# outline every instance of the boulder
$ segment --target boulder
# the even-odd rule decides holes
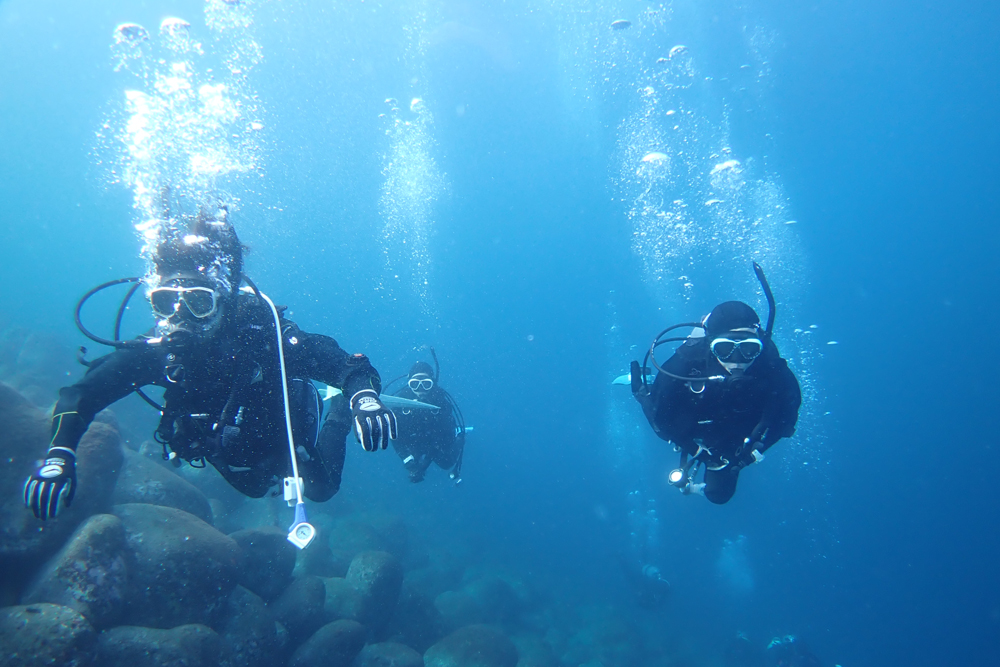
[[[309,548],[301,551],[298,555],[294,572],[296,576],[314,575],[321,577],[345,577],[351,560],[345,557],[342,552],[334,552],[325,540],[316,540]]]
[[[20,592],[19,587],[32,579],[40,567],[61,548],[83,520],[96,513],[106,512],[110,506],[110,497],[122,460],[120,437],[117,430],[107,424],[93,423],[81,440],[77,456],[77,489],[72,506],[61,511],[57,519],[48,521],[37,520],[23,504],[23,489],[25,481],[46,454],[51,435],[51,416],[39,410],[12,388],[0,382],[0,460],[5,462],[0,468],[0,572],[7,576],[0,577],[0,600],[12,601]]]
[[[458,591],[449,591],[441,594],[435,600],[435,604],[448,624],[454,627],[471,623],[492,623],[505,624],[513,622],[518,616],[520,609],[520,602],[516,593],[506,581],[494,575],[485,575],[469,582]]]
[[[67,544],[47,565],[23,596],[23,601],[28,604],[46,602],[70,607],[86,617],[94,628],[101,629],[115,625],[123,613],[126,599],[128,567],[125,533],[121,520],[113,515],[99,514],[91,517],[80,527]]]
[[[333,620],[342,619],[360,620],[363,616],[364,599],[361,593],[344,578],[321,578],[325,588],[325,597],[324,608],[326,617]]]
[[[421,654],[408,646],[392,642],[385,642],[366,645],[355,659],[351,667],[424,667],[423,658]]]
[[[402,566],[394,556],[385,552],[369,551],[358,554],[352,561],[346,577],[347,583],[360,593],[362,601],[359,621],[372,628],[377,628],[385,624],[394,612],[402,586],[403,576]]]
[[[242,586],[237,586],[229,597],[225,619],[219,629],[223,642],[227,649],[227,666],[232,667],[261,667],[276,663],[282,647],[277,632],[275,620],[262,599]]]
[[[63,667],[88,667],[94,664],[93,647],[96,636],[94,629],[83,616],[74,610],[63,606],[43,603],[41,604],[0,608],[0,664],[4,667],[38,667],[56,665]]]
[[[210,628],[203,625],[191,624],[168,629],[122,626],[104,631],[98,639],[98,664],[102,667],[215,667],[220,664],[223,653],[223,644],[218,634]]]
[[[364,646],[366,633],[365,627],[353,620],[339,620],[324,625],[294,652],[289,662],[289,667],[348,667]]]
[[[194,515],[209,524],[213,524],[213,515],[208,500],[198,488],[166,467],[130,450],[126,450],[123,469],[117,480],[112,499],[115,504],[143,503],[176,508]]]
[[[382,633],[384,637],[389,637],[422,652],[442,638],[446,633],[446,623],[430,598],[423,594],[404,585],[394,613]]]
[[[406,557],[409,549],[409,534],[406,525],[399,517],[380,514],[366,514],[359,516],[353,514],[335,521],[329,531],[329,543],[335,553],[350,559],[362,551],[382,551],[390,553],[401,559]]]
[[[516,667],[559,667],[560,663],[550,647],[541,636],[533,634],[523,634],[512,638],[518,652],[519,659]]]
[[[319,577],[308,576],[295,579],[269,607],[274,616],[287,630],[289,646],[293,648],[299,645],[317,630],[325,621],[324,606],[326,598],[326,590],[323,582]]]
[[[269,527],[247,529],[234,532],[229,535],[240,547],[243,555],[239,583],[268,602],[275,600],[291,582],[298,550],[288,541],[286,532],[273,526]]]
[[[518,653],[512,641],[496,628],[485,625],[470,625],[455,631],[428,649],[424,655],[424,663],[426,667],[515,667],[518,661]]]
[[[230,538],[195,516],[178,509],[146,504],[126,504],[114,506],[114,512],[123,522],[127,542],[135,560],[129,580],[128,611],[130,621],[151,628],[168,628],[189,624],[214,625],[225,611],[227,598],[238,580],[241,557],[238,545]]]
[[[67,514],[67,519],[70,512],[77,512],[77,525],[84,519],[96,513],[108,513],[112,504],[111,500],[118,475],[122,468],[124,455],[119,430],[105,422],[93,422],[81,439],[77,451],[77,464],[78,486],[72,506]],[[62,512],[58,520],[64,519]]]

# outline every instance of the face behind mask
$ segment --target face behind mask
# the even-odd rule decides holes
[[[154,315],[158,318],[156,329],[158,336],[177,338],[189,337],[200,338],[208,338],[221,328],[225,307],[224,298],[228,295],[218,289],[218,286],[202,276],[181,274],[168,277],[160,281],[159,285],[148,292],[148,296]]]
[[[763,351],[764,343],[758,336],[757,331],[751,328],[742,328],[732,330],[716,337],[710,343],[710,351],[729,374],[736,377],[740,376],[750,367]]]

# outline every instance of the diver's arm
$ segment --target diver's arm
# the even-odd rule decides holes
[[[389,441],[396,438],[397,427],[395,415],[380,401],[381,379],[364,354],[349,355],[331,337],[303,332],[293,322],[285,321],[282,326],[285,355],[289,373],[293,376],[316,379],[338,388],[349,398],[356,436],[366,451],[375,451],[388,448]]]
[[[365,355],[361,354],[352,355],[343,350],[333,338],[320,334],[312,334],[302,331],[292,322],[283,319],[282,326],[284,337],[284,349],[290,375],[300,377],[307,377],[341,389],[345,396],[350,397],[363,390],[370,389],[377,393],[381,393],[381,381],[379,375]]]
[[[158,357],[153,349],[120,349],[93,361],[87,372],[79,382],[61,389],[53,414],[51,447],[62,447],[75,452],[80,439],[87,429],[97,413],[141,387],[155,382],[163,370],[157,365]]]
[[[789,437],[794,434],[801,400],[801,391],[797,380],[784,359],[779,358],[775,365],[772,380],[775,386],[769,396],[769,400],[765,409],[764,420],[766,424],[766,429],[760,440],[760,444],[757,448],[760,452],[764,452],[784,437]]]
[[[120,350],[94,361],[81,381],[69,387],[61,389],[52,420],[52,439],[45,459],[26,480],[23,491],[25,504],[39,519],[55,518],[61,509],[70,506],[76,491],[76,452],[79,441],[98,412],[139,387],[156,380],[156,354],[146,349]]]

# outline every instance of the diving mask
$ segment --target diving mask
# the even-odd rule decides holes
[[[758,338],[733,339],[721,337],[714,339],[710,345],[710,349],[713,354],[720,362],[743,363],[749,363],[755,360],[763,350],[763,342]]]
[[[426,377],[423,378],[413,377],[408,380],[408,385],[412,392],[426,392],[431,390],[434,385],[434,379]]]
[[[149,299],[153,312],[161,318],[168,319],[181,312],[181,303],[185,306],[189,314],[197,319],[203,319],[211,317],[217,312],[219,298],[217,290],[201,286],[189,287],[175,287],[165,286],[155,288],[149,292]]]

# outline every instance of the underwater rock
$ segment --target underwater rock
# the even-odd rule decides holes
[[[94,664],[93,649],[96,633],[89,623],[81,614],[67,607],[45,603],[41,604],[0,608],[0,663],[5,667],[30,667],[56,665],[63,667],[87,667]]]
[[[268,602],[275,600],[292,580],[292,572],[296,564],[297,550],[287,539],[286,532],[273,526],[247,529],[231,533],[230,537],[240,546],[243,556],[239,583]]]
[[[365,646],[354,660],[352,667],[423,667],[424,663],[421,654],[408,646],[393,642],[384,642]]]
[[[352,561],[345,580],[362,595],[362,603],[359,621],[372,628],[382,627],[394,612],[401,590],[403,578],[403,568],[394,556],[386,552],[371,551],[359,553]]]
[[[276,661],[282,647],[277,631],[275,620],[262,599],[242,586],[237,586],[229,597],[225,619],[220,628],[220,632],[223,642],[227,649],[227,657],[225,662],[228,667],[262,667]]]
[[[342,552],[335,553],[324,540],[316,540],[309,548],[299,552],[293,573],[297,576],[313,575],[326,578],[339,577],[345,577],[351,560],[345,557]]]
[[[424,663],[426,667],[515,667],[518,661],[518,654],[515,646],[509,638],[497,629],[486,625],[470,625],[455,631],[428,649],[424,655]]]
[[[23,488],[25,481],[34,469],[36,462],[44,456],[50,437],[50,418],[32,405],[14,389],[0,382],[0,453],[0,457],[5,463],[0,469],[0,570],[13,575],[9,578],[4,576],[2,581],[22,579],[22,571],[43,560],[56,551],[75,526],[65,525],[60,517],[59,522],[52,522],[52,530],[43,530],[45,523],[35,519],[23,504]],[[10,590],[0,597],[12,601],[17,590]]]
[[[504,624],[513,622],[520,613],[521,605],[518,596],[510,585],[504,580],[494,575],[486,575],[468,582],[461,590],[444,592],[435,599],[435,605],[451,628],[471,623],[495,623]]]
[[[113,495],[113,502],[117,504],[142,503],[176,508],[194,515],[211,525],[213,521],[213,515],[208,500],[198,488],[175,473],[145,457],[125,449],[124,468],[118,478]]]
[[[19,327],[9,327],[0,334],[0,379],[13,387],[35,405],[45,408],[51,405],[60,386],[64,385],[69,374],[74,373],[80,368],[75,362],[72,348],[61,339],[53,335],[35,332]]]
[[[53,558],[23,596],[25,604],[45,602],[66,606],[80,613],[98,630],[115,625],[124,610],[128,575],[125,533],[121,520],[114,515],[100,514],[91,517],[80,527],[60,553]]]
[[[454,562],[449,558],[434,558],[429,566],[406,570],[406,585],[433,599],[443,592],[460,588],[463,578],[464,566]]]
[[[601,606],[583,610],[584,616],[576,630],[568,639],[561,660],[565,663],[578,664],[590,661],[596,661],[608,667],[624,667],[642,663],[642,639],[635,627],[612,608]]]
[[[296,578],[269,607],[274,616],[285,628],[289,635],[288,643],[291,648],[298,646],[317,630],[325,621],[324,606],[327,594],[323,580],[313,575],[300,578]]]
[[[338,620],[325,625],[318,630],[303,644],[295,652],[289,661],[289,667],[348,667],[365,645],[366,629],[359,623],[352,620]]]
[[[519,656],[517,667],[559,667],[559,662],[551,648],[542,637],[532,634],[523,634],[512,637]]]
[[[50,438],[51,417],[33,406],[13,388],[0,383],[0,457],[5,463],[0,469],[0,570],[9,575],[0,586],[0,601],[13,601],[18,593],[17,587],[30,580],[41,566],[64,545],[66,541],[83,520],[94,514],[109,510],[111,494],[122,460],[119,431],[106,424],[93,423],[81,440],[77,454],[77,489],[72,506],[61,511],[57,519],[48,521],[37,520],[23,504],[23,488],[25,481],[45,455]]]
[[[431,598],[405,584],[397,603],[395,611],[383,631],[384,635],[422,652],[442,638],[446,633],[446,623]]]
[[[232,539],[193,515],[178,509],[146,504],[115,505],[113,511],[123,522],[129,548],[133,554],[135,564],[130,573],[128,607],[129,621],[153,628],[168,628],[192,623],[212,626],[224,611],[227,597],[236,585],[241,558],[240,549]]]
[[[389,515],[374,515],[353,516],[342,518],[334,522],[330,529],[329,544],[335,545],[334,552],[344,554],[348,559],[364,551],[381,551],[390,553],[400,559],[406,558],[409,548],[409,534],[406,525],[400,518]]]
[[[333,620],[344,619],[359,620],[363,615],[362,611],[364,603],[362,594],[344,578],[321,578],[325,588],[325,599],[324,608],[326,617]]]
[[[143,627],[123,626],[104,631],[98,638],[98,664],[103,667],[217,667],[223,652],[223,644],[218,634],[210,628],[200,624],[191,624],[167,629],[156,629]]]
[[[113,492],[119,473],[123,466],[124,455],[119,431],[109,423],[95,421],[90,426],[81,439],[77,449],[77,467],[78,486],[72,506],[64,514],[77,513],[80,521],[92,514],[105,513],[111,508]],[[62,521],[65,515],[61,512],[58,520]]]

